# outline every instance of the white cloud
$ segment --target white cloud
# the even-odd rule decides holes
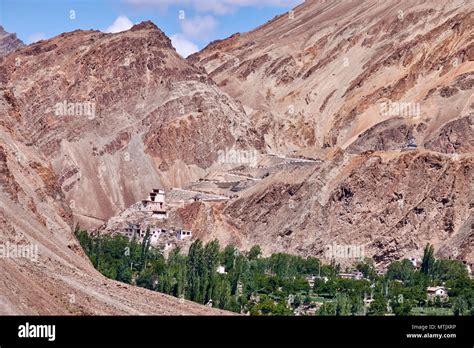
[[[189,19],[186,18],[181,21],[181,26],[183,34],[187,37],[196,39],[201,40],[207,40],[214,30],[218,25],[217,20],[213,16],[207,15],[209,16],[197,16],[193,18]]]
[[[173,46],[180,55],[185,58],[194,53],[198,52],[199,50],[198,46],[181,34],[175,34],[170,37]]]
[[[37,42],[41,40],[45,40],[47,38],[45,34],[46,33],[41,32],[37,32],[28,36],[27,41],[29,43],[33,43]]]
[[[221,15],[235,12],[238,8],[245,7],[268,7],[272,6],[277,7],[295,6],[304,2],[304,0],[123,0],[127,3],[138,6],[152,7],[156,7],[161,9],[165,9],[170,6],[174,5],[184,7],[188,7],[190,6],[201,12],[211,12],[218,15]]]
[[[122,15],[122,16],[117,17],[113,24],[108,27],[105,31],[105,32],[110,33],[116,33],[128,30],[134,25],[130,20],[128,17]]]

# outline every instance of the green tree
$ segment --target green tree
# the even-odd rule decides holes
[[[461,261],[455,260],[446,260],[440,259],[435,261],[432,271],[434,283],[441,284],[446,281],[469,277],[469,275],[466,267]]]
[[[216,239],[204,246],[204,262],[202,271],[201,269],[202,294],[203,292],[204,302],[206,303],[213,298],[212,292],[216,284],[217,274],[217,268],[219,264],[219,243]]]
[[[397,295],[399,296],[395,296],[391,299],[390,304],[391,308],[393,312],[396,316],[409,316],[411,312],[412,308],[410,301],[406,299],[402,294]]]
[[[434,264],[435,262],[434,251],[434,247],[430,244],[429,243],[425,246],[424,253],[422,260],[421,271],[426,275],[430,275],[433,269]]]
[[[469,310],[468,306],[468,302],[466,300],[464,296],[460,296],[456,298],[455,299],[453,305],[453,312],[455,316],[462,316],[467,314]]]
[[[231,271],[233,269],[235,260],[237,254],[237,250],[235,246],[233,245],[227,245],[224,250],[221,257],[222,264],[223,264],[227,272]]]
[[[141,270],[144,270],[146,267],[147,258],[150,247],[150,243],[151,236],[150,231],[150,227],[147,228],[147,229],[141,245],[141,251],[140,262]]]
[[[203,297],[201,291],[201,275],[203,267],[203,248],[202,241],[196,240],[190,247],[188,254],[188,263],[187,286],[187,298],[193,301],[203,303]]]
[[[117,274],[117,279],[118,281],[130,284],[132,279],[132,271],[128,264],[125,262],[123,263],[121,263],[118,269]]]
[[[293,314],[291,310],[287,308],[285,304],[281,303],[276,303],[273,299],[266,295],[262,295],[261,301],[255,306],[251,310],[250,315],[261,315],[274,316],[272,315],[281,316],[289,316]]]
[[[351,306],[350,310],[352,315],[363,315],[364,313],[364,303],[362,298],[358,296],[351,296],[350,298],[351,302]]]
[[[405,260],[392,262],[387,269],[386,278],[390,280],[400,280],[406,284],[410,283],[413,279],[414,275],[414,268],[412,264],[408,259],[403,259]]]
[[[341,294],[337,294],[336,297],[336,311],[335,311],[337,316],[347,316],[351,314],[351,302],[349,298],[350,297],[343,293]]]
[[[166,267],[171,269],[172,271],[171,273],[175,280],[174,286],[172,290],[172,294],[177,297],[185,297],[187,284],[187,257],[181,254],[180,248],[176,248],[169,254],[167,262]]]
[[[248,259],[250,260],[254,260],[260,257],[261,255],[261,250],[260,246],[256,245],[252,247],[248,253]]]
[[[366,258],[363,262],[359,262],[356,266],[357,270],[363,273],[364,277],[368,279],[376,279],[377,277],[377,272],[376,272],[373,260],[371,259]]]
[[[374,299],[371,304],[368,310],[368,315],[373,316],[382,316],[386,314],[387,312],[387,301],[384,296],[378,293],[374,296]]]
[[[331,301],[332,302],[324,302],[317,312],[318,315],[323,316],[335,316],[336,314],[337,308],[336,303]]]

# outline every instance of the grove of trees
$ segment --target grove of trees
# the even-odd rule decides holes
[[[297,308],[314,306],[317,315],[385,315],[389,313],[396,315],[412,315],[415,308],[446,308],[456,315],[474,314],[474,283],[461,261],[435,259],[433,247],[427,244],[420,269],[415,269],[409,260],[396,261],[390,264],[385,275],[378,276],[371,260],[362,261],[354,267],[365,275],[363,280],[339,278],[340,266],[334,263],[322,264],[319,259],[278,253],[263,257],[259,246],[254,246],[247,252],[241,252],[231,244],[222,249],[217,240],[205,244],[198,240],[193,242],[186,255],[177,247],[165,258],[162,251],[151,246],[148,233],[141,242],[121,236],[100,235],[92,236],[77,226],[75,233],[82,247],[96,269],[106,276],[113,279],[226,310],[253,315],[293,315]],[[449,291],[449,301],[429,300],[426,293],[427,286],[444,285]],[[306,276],[318,275],[312,289],[308,283]],[[226,271],[223,275],[217,271],[219,266],[224,266]]]

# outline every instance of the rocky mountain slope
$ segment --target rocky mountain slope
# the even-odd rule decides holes
[[[315,1],[306,2],[295,9],[248,33],[237,34],[227,39],[212,43],[202,51],[188,58],[192,62],[204,68],[223,90],[243,103],[273,152],[282,152],[309,147],[324,148],[337,146],[355,153],[371,150],[390,150],[402,148],[410,137],[429,148],[446,153],[472,152],[472,100],[474,48],[474,4],[470,1],[379,1],[375,0],[335,1]]]
[[[227,171],[215,171],[182,189],[167,191],[168,221],[156,223],[163,228],[178,227],[193,230],[193,237],[209,241],[217,237],[223,245],[233,244],[245,250],[256,244],[262,246],[264,253],[287,252],[308,256],[318,256],[330,263],[327,253],[329,245],[362,247],[366,256],[373,258],[379,267],[398,259],[410,257],[420,257],[427,242],[434,244],[439,257],[459,259],[471,264],[473,259],[474,225],[473,217],[474,201],[474,159],[472,154],[444,154],[425,149],[369,152],[356,155],[336,149],[328,152],[318,160],[312,160],[265,155],[261,156],[257,167],[239,166]],[[143,213],[135,214],[131,208],[109,221],[105,230],[121,233],[129,222],[143,222]],[[352,264],[356,259],[337,258],[337,262],[346,265]],[[173,241],[183,248],[190,244]]]
[[[366,255],[381,264],[403,257],[420,255],[426,242],[434,243],[438,255],[474,262],[474,223],[474,102],[472,96],[474,62],[473,3],[468,1],[309,1],[251,32],[214,43],[185,61],[174,51],[168,38],[151,22],[140,23],[128,31],[115,34],[79,30],[18,49],[0,59],[0,238],[7,243],[38,246],[38,261],[15,257],[1,258],[0,305],[1,313],[48,314],[112,313],[220,314],[204,307],[107,280],[96,272],[83,254],[71,231],[76,222],[91,229],[110,221],[124,223],[117,214],[147,196],[152,188],[163,187],[171,197],[170,225],[193,230],[193,237],[208,240],[218,237],[222,244],[233,243],[245,250],[258,243],[266,253],[281,251],[322,257],[328,244],[364,246]]]
[[[0,26],[0,56],[2,56],[14,51],[15,50],[24,46],[24,44],[21,40],[17,38],[16,34],[6,32],[2,26]]]
[[[8,314],[223,314],[206,307],[108,280],[96,272],[81,250],[71,231],[76,222],[92,225],[114,214],[115,209],[119,209],[140,198],[149,188],[173,182],[185,182],[214,163],[217,149],[233,146],[244,139],[257,138],[246,129],[246,117],[240,105],[221,92],[205,74],[187,63],[176,54],[169,41],[155,25],[146,21],[127,32],[113,35],[92,31],[77,31],[22,48],[0,59],[0,235],[2,243],[0,294],[0,313]],[[11,246],[32,246],[37,253],[16,257]],[[230,129],[226,126],[233,121],[242,126]]]
[[[474,4],[470,1],[308,1],[291,11],[250,32],[212,43],[202,51],[188,58],[193,64],[204,68],[222,89],[241,102],[255,126],[264,137],[267,152],[302,154],[324,159],[324,163],[318,168],[295,169],[266,177],[250,189],[239,193],[239,197],[215,209],[223,216],[216,220],[229,222],[238,241],[247,247],[253,243],[262,244],[267,252],[287,250],[309,255],[323,255],[327,245],[363,245],[367,255],[381,264],[402,257],[419,256],[426,242],[433,242],[441,255],[473,262],[474,214],[473,152],[474,138],[474,102],[472,92],[474,84]],[[416,150],[404,151],[408,144],[418,145]]]
[[[269,251],[291,251],[299,254],[324,256],[329,244],[364,246],[365,254],[381,264],[413,255],[419,256],[427,242],[433,243],[441,255],[472,261],[474,196],[472,188],[474,184],[474,159],[471,155],[455,158],[427,151],[408,152],[376,152],[371,154],[355,155],[337,152],[320,166],[298,168],[265,178],[251,189],[242,193],[240,197],[223,208],[223,213],[246,240],[246,244],[261,244]],[[343,263],[354,260],[337,260]]]
[[[19,115],[3,121],[24,140],[24,144],[38,151],[48,159],[77,221],[88,227],[95,225],[145,196],[151,187],[182,185],[203,175],[218,160],[218,151],[233,148],[261,147],[261,139],[249,128],[249,121],[241,106],[219,90],[204,72],[187,63],[174,50],[169,39],[152,22],[145,22],[126,32],[110,35],[95,31],[75,31],[24,48],[0,60],[0,82],[5,86],[9,104]]]
[[[0,127],[0,271],[2,275],[0,282],[0,314],[5,315],[19,314],[46,315],[160,314],[165,315],[199,315],[226,314],[190,302],[109,280],[96,272],[72,234],[72,212],[61,189],[57,176],[44,156],[23,145],[5,127]],[[0,113],[4,118],[5,106],[9,104],[5,99],[5,90],[0,97]]]

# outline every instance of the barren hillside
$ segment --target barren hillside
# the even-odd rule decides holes
[[[187,59],[205,69],[221,88],[244,104],[249,115],[265,138],[268,148],[280,153],[309,147],[324,148],[338,146],[352,152],[401,149],[412,136],[418,144],[442,152],[473,152],[472,120],[473,102],[472,92],[474,77],[474,5],[472,1],[379,1],[375,0],[335,1],[314,1],[305,2],[293,11],[282,15],[249,33],[237,34],[227,39],[212,43],[202,51]]]
[[[221,314],[208,308],[106,279],[95,271],[72,234],[74,224],[122,233],[132,205],[145,198],[152,188],[165,188],[170,209],[167,224],[193,230],[193,237],[208,240],[218,238],[223,246],[231,242],[244,250],[259,243],[266,254],[279,251],[322,257],[328,244],[359,245],[381,266],[401,257],[420,256],[426,243],[433,242],[438,255],[474,263],[474,247],[474,6],[472,1],[310,1],[248,33],[239,34],[214,43],[186,60],[179,56],[164,33],[149,21],[117,34],[78,30],[14,50],[9,43],[8,54],[0,58],[0,239],[6,243],[38,246],[38,261],[14,257],[0,258],[0,314]]]
[[[4,87],[4,95],[14,115],[2,121],[27,147],[40,152],[51,165],[51,169],[58,177],[58,184],[73,212],[76,220],[88,227],[93,227],[143,197],[151,187],[181,185],[201,177],[217,160],[217,151],[229,148],[261,147],[258,136],[250,130],[248,119],[241,106],[219,90],[205,73],[188,64],[174,51],[168,38],[150,21],[135,26],[129,31],[117,34],[106,34],[96,31],[77,31],[25,47],[0,60],[0,81]],[[64,105],[64,114],[57,115],[57,104]]]
[[[0,160],[0,238],[2,242],[2,258],[0,258],[0,271],[3,277],[0,281],[0,314],[64,315],[69,314],[87,315],[100,314],[135,314],[189,315],[226,314],[190,302],[109,280],[97,272],[82,251],[71,230],[72,212],[66,204],[55,175],[44,158],[26,149],[10,150],[15,144],[10,134],[1,129]],[[18,250],[12,247],[21,246],[22,257],[18,257]],[[0,97],[2,106],[6,100]]]
[[[474,147],[474,102],[472,91],[474,84],[474,4],[470,1],[369,1],[309,1],[248,33],[237,34],[227,39],[212,43],[202,51],[188,58],[193,64],[203,67],[222,89],[241,102],[254,125],[264,137],[267,151],[278,154],[307,155],[325,160],[319,167],[287,170],[266,177],[218,210],[229,223],[237,241],[248,247],[253,243],[263,244],[268,252],[288,250],[309,255],[322,255],[326,246],[333,243],[365,245],[367,254],[382,263],[412,255],[420,255],[425,244],[432,241],[442,256],[473,261],[474,215],[473,151]],[[417,148],[406,151],[408,145]]]
[[[206,75],[186,63],[172,48],[169,41],[155,25],[144,23],[125,33],[114,35],[90,31],[78,31],[25,47],[0,59],[0,234],[4,256],[10,246],[33,246],[37,252],[19,258],[11,252],[0,260],[2,279],[0,283],[0,314],[216,314],[223,313],[185,301],[107,280],[95,270],[82,251],[72,233],[75,222],[93,225],[113,215],[114,211],[136,200],[149,188],[171,181],[187,181],[213,162],[213,151],[209,147],[229,146],[245,135],[245,116],[238,105],[217,89]],[[236,127],[231,131],[223,125],[237,119],[242,126],[240,134]],[[58,115],[56,106],[64,102],[67,106]],[[175,177],[172,171],[180,169],[181,177]]]

